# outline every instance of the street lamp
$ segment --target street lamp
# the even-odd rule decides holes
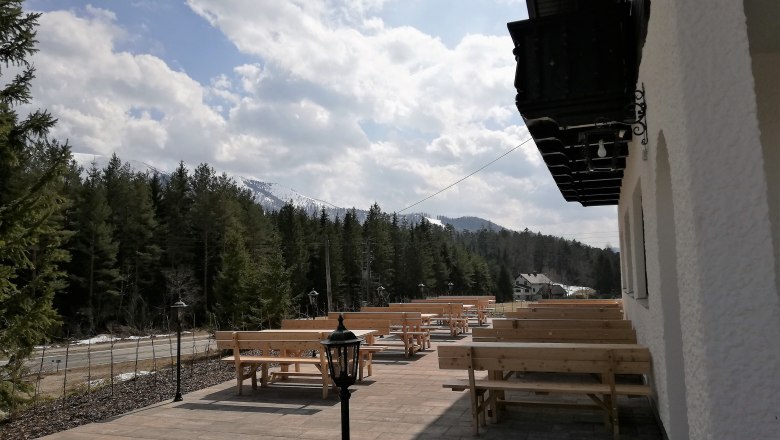
[[[184,316],[184,309],[188,307],[182,300],[180,296],[178,301],[171,306],[172,311],[175,315],[177,323],[177,373],[176,392],[174,402],[182,401],[183,399],[181,392],[181,338],[182,324]]]
[[[380,306],[386,305],[387,303],[387,296],[386,298],[387,293],[385,288],[381,285],[379,285],[376,290],[377,290],[377,295],[380,301]]]
[[[452,294],[452,289],[454,285],[452,282],[448,282],[447,287],[448,285],[448,290],[450,297]]]
[[[349,429],[349,400],[351,393],[348,388],[355,383],[357,375],[360,340],[350,331],[346,329],[343,323],[343,315],[339,314],[338,327],[326,340],[320,341],[325,347],[330,377],[340,389],[342,436],[342,440],[349,440],[350,436]]]
[[[424,288],[426,287],[425,284],[421,283],[417,285],[419,286],[420,292],[420,297],[423,298],[424,298]]]
[[[314,315],[315,317],[318,315],[317,298],[319,294],[316,290],[312,289],[308,294],[310,305],[315,311]]]

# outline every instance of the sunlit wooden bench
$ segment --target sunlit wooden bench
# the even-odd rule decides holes
[[[410,311],[388,311],[384,312],[329,312],[329,316],[332,320],[336,318],[341,314],[344,318],[345,326],[351,329],[358,325],[371,326],[365,328],[376,328],[370,322],[380,321],[383,326],[388,322],[390,329],[385,333],[377,333],[381,336],[396,336],[402,341],[404,349],[405,356],[409,357],[413,355],[418,351],[430,346],[430,333],[422,328],[422,318],[421,313]],[[375,341],[374,345],[380,346],[384,345],[389,346]]]
[[[498,342],[473,342],[466,344],[442,344],[437,347],[440,369],[467,371],[467,378],[447,381],[442,386],[457,391],[469,390],[473,434],[479,435],[479,426],[485,426],[488,411],[493,422],[498,422],[498,410],[509,404],[556,406],[566,407],[583,406],[603,410],[605,417],[605,425],[612,428],[614,440],[619,439],[618,396],[648,396],[651,392],[650,387],[642,383],[617,383],[615,374],[648,375],[651,367],[649,350],[643,346],[631,344],[516,343]],[[544,395],[586,395],[593,401],[594,405],[574,405],[569,402],[556,402],[511,398],[507,398],[507,392],[523,392]],[[522,372],[523,378],[513,378],[512,372]],[[476,371],[487,371],[487,376],[477,377]],[[537,375],[533,373],[558,373]],[[598,379],[588,380],[595,375]]]
[[[545,308],[532,307],[520,308],[513,311],[508,311],[504,313],[507,318],[528,319],[616,319],[621,320],[625,318],[622,309],[612,308],[575,308],[571,307]]]
[[[565,342],[588,343],[636,344],[636,334],[632,328],[610,328],[581,326],[577,327],[568,327],[564,324],[554,321],[569,321],[567,320],[531,320],[535,321],[543,321],[544,325],[539,325],[534,328],[524,327],[504,328],[500,327],[484,328],[474,328],[472,336],[474,342]],[[583,320],[572,320],[582,324]]]
[[[221,361],[233,363],[236,370],[237,392],[241,396],[244,380],[251,379],[252,388],[257,390],[257,369],[261,370],[261,387],[267,387],[272,379],[285,380],[292,376],[304,376],[315,377],[321,380],[323,398],[327,398],[330,381],[328,373],[327,360],[320,341],[328,337],[331,332],[286,332],[282,333],[262,331],[218,331],[215,335],[218,350],[232,350],[232,356],[223,357]],[[302,372],[300,366],[309,364],[315,367],[317,372]],[[269,368],[273,365],[278,365],[280,370],[269,374]],[[261,354],[243,354],[248,350],[259,351]],[[313,350],[317,352],[315,357],[305,356]],[[288,370],[291,365],[295,370]]]
[[[437,298],[413,299],[411,303],[460,303],[470,307],[468,310],[464,310],[464,316],[473,318],[477,321],[477,325],[482,326],[487,322],[487,315],[491,301],[486,297],[462,297],[458,298],[446,297],[439,297]]]
[[[554,300],[539,300],[535,302],[529,302],[526,307],[539,308],[578,308],[582,309],[591,308],[613,308],[622,310],[623,306],[622,300],[607,300],[589,299],[575,300],[577,299],[559,300]]]
[[[570,305],[575,306],[589,306],[622,308],[623,304],[622,299],[539,299],[539,300],[529,303],[533,305],[562,305],[566,306]]]
[[[551,328],[570,329],[593,328],[616,329],[631,329],[632,325],[630,320],[620,319],[531,319],[509,318],[494,318],[492,321],[492,328],[502,328],[527,329],[531,330],[536,329]]]
[[[359,380],[372,375],[373,355],[380,352],[384,351],[387,347],[375,345],[376,336],[385,336],[390,334],[391,330],[389,320],[365,320],[344,318],[344,326],[351,330],[374,330],[375,332],[366,338],[367,344],[361,344],[359,350]],[[332,331],[336,329],[338,325],[338,319],[284,319],[281,324],[282,329],[288,329],[327,330]]]
[[[440,321],[447,325],[452,336],[456,336],[461,333],[467,333],[469,328],[468,325],[468,319],[465,315],[464,303],[414,303],[390,303],[385,309],[396,311],[414,311],[426,314],[430,314],[434,315],[433,320]],[[377,308],[372,308],[372,310],[377,310]]]

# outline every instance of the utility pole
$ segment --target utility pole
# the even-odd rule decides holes
[[[327,302],[328,312],[335,310],[332,305],[331,275],[330,272],[329,247],[329,240],[326,236],[325,243],[325,251],[326,273],[326,286]]]
[[[363,284],[361,285],[362,295],[361,301],[370,303],[371,295],[372,295],[371,288],[371,240],[365,240],[363,244],[362,261],[362,276]]]

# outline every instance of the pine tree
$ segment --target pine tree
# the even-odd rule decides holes
[[[513,297],[514,291],[514,282],[510,274],[505,265],[502,265],[500,271],[497,284],[497,291],[496,298],[498,302],[502,302],[511,301]]]
[[[370,254],[370,278],[368,281],[369,298],[373,298],[376,304],[378,300],[375,289],[381,284],[391,279],[393,274],[392,255],[392,247],[389,216],[382,212],[378,204],[374,203],[369,210],[368,215],[363,228],[363,235],[369,246]]]
[[[344,300],[346,307],[353,307],[358,305],[361,298],[360,292],[362,276],[362,236],[356,210],[354,208],[346,213],[342,227],[342,265],[344,272],[340,282],[343,286]]]
[[[219,227],[217,223],[218,219],[218,205],[220,201],[215,195],[216,175],[214,169],[207,164],[203,163],[196,168],[191,180],[192,196],[193,203],[191,215],[193,230],[197,245],[196,252],[197,257],[195,267],[199,269],[202,281],[203,305],[206,313],[211,311],[214,303],[210,296],[212,289],[211,282],[216,272],[215,267],[218,260],[218,253],[215,245],[218,241]]]
[[[39,14],[22,13],[21,1],[8,0],[0,3],[0,67],[16,67],[19,72],[12,78],[3,78],[4,87],[0,91],[0,317],[0,357],[8,358],[8,363],[0,368],[0,409],[6,409],[14,405],[30,387],[21,378],[25,359],[59,321],[53,306],[53,298],[65,285],[65,277],[59,267],[69,257],[62,247],[65,236],[62,227],[63,220],[61,213],[66,203],[62,186],[70,155],[68,147],[46,139],[47,133],[55,124],[55,119],[45,111],[37,110],[20,120],[14,107],[31,102],[30,83],[34,77],[34,68],[26,59],[35,52],[35,30]]]
[[[191,219],[192,199],[189,172],[182,161],[171,175],[163,190],[160,210],[163,214],[161,221],[163,226],[161,230],[165,249],[165,259],[169,268],[187,267],[191,266],[193,256],[191,242]]]
[[[225,224],[226,228],[224,236],[224,250],[221,255],[221,262],[214,281],[214,290],[215,310],[222,322],[228,322],[231,329],[246,329],[245,325],[250,319],[244,315],[248,312],[247,307],[251,304],[252,288],[249,277],[252,271],[250,255],[246,248],[244,240],[245,230],[238,220],[236,214],[232,210],[226,213],[227,217]]]
[[[282,243],[282,252],[286,267],[290,272],[293,296],[298,298],[301,305],[309,304],[307,298],[304,302],[303,297],[311,287],[309,279],[309,248],[314,240],[307,237],[305,225],[308,215],[301,209],[289,202],[282,207],[277,216],[277,225]]]
[[[80,330],[90,334],[114,318],[119,302],[120,273],[115,263],[119,245],[113,240],[112,229],[110,224],[111,212],[106,199],[105,189],[100,173],[94,162],[78,196],[75,232],[71,249],[73,256],[69,269],[71,284],[68,294],[72,307],[76,307],[76,316],[82,318]]]

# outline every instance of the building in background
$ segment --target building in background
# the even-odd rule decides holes
[[[551,299],[562,298],[568,295],[567,289],[562,285],[554,282],[544,274],[539,272],[534,272],[530,273],[522,273],[516,276],[514,284],[514,293],[513,295],[515,300],[524,300],[528,301],[542,299]]]

